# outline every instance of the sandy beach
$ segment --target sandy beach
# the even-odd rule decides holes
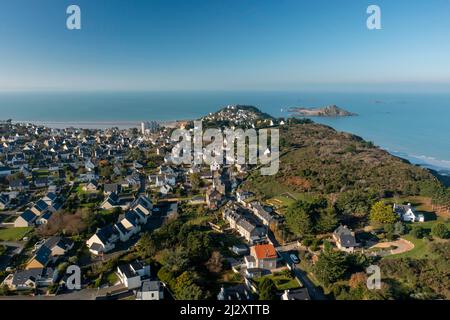
[[[116,127],[120,129],[141,128],[141,122],[135,121],[107,121],[103,122],[95,121],[76,121],[72,122],[64,121],[33,121],[18,121],[12,123],[29,123],[46,127],[58,129],[70,128],[89,129],[104,129]],[[171,120],[169,121],[157,121],[161,126],[168,127],[174,127],[177,122],[186,120]]]

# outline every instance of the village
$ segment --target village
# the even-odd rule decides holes
[[[359,238],[351,228],[341,224],[336,226],[320,247],[296,240],[288,242],[281,240],[276,231],[286,221],[283,211],[275,203],[260,198],[251,190],[242,189],[242,183],[257,165],[227,164],[199,165],[172,165],[171,158],[175,142],[170,139],[171,132],[176,127],[189,128],[190,122],[177,122],[175,127],[162,127],[156,122],[143,122],[140,128],[95,130],[69,128],[59,129],[7,121],[1,123],[0,160],[0,280],[2,297],[32,298],[37,295],[51,299],[118,299],[147,300],[205,298],[223,300],[253,300],[260,296],[265,279],[270,279],[275,286],[275,298],[285,300],[323,300],[326,296],[302,265],[303,260],[317,261],[320,251],[330,243],[332,250],[348,253],[358,252],[368,256],[399,254],[413,250],[414,244],[401,238],[382,242]],[[169,261],[178,259],[187,253],[179,253],[175,247],[187,246],[189,255],[191,243],[181,245],[183,239],[170,247],[162,234],[170,234],[173,225],[180,229],[178,237],[190,239],[192,234],[208,238],[211,248],[196,248],[188,260],[196,261],[199,250],[206,250],[206,260],[198,259],[208,270],[197,273],[215,275],[204,281],[209,292],[194,297],[187,294],[197,283],[194,274],[186,270],[168,271]],[[284,125],[284,121],[258,119],[240,109],[234,120],[233,113],[219,112],[219,119],[209,115],[207,121],[231,121],[237,126],[244,124],[255,127]],[[416,224],[424,223],[426,218],[409,203],[395,203],[391,209],[401,221]],[[66,271],[70,265],[80,266],[82,272],[81,289],[71,289]],[[152,246],[163,246],[150,254]]]

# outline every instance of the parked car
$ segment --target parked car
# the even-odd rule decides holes
[[[294,264],[298,264],[300,261],[298,257],[294,254],[290,254],[290,258]]]

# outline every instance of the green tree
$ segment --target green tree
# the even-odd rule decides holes
[[[176,282],[176,277],[175,277],[173,272],[166,266],[164,266],[158,271],[157,275],[158,279],[167,284],[170,288],[174,289]]]
[[[290,230],[296,235],[302,237],[312,234],[313,230],[313,225],[311,219],[309,210],[310,208],[309,204],[303,201],[297,201],[290,206],[289,206],[286,212],[286,222]]]
[[[186,240],[186,247],[189,257],[194,260],[204,260],[208,258],[210,254],[210,241],[209,234],[203,232],[197,231],[192,231],[187,234]]]
[[[177,294],[177,298],[181,300],[201,300],[203,299],[205,294],[204,293],[202,289],[197,285],[193,283],[188,286],[184,287],[182,287],[180,291]]]
[[[277,291],[276,286],[272,279],[265,277],[267,278],[263,278],[259,284],[258,288],[259,292],[259,300],[275,300],[276,298],[276,293]]]
[[[201,179],[201,177],[199,173],[193,173],[189,176],[192,187],[195,191],[196,190],[201,187],[203,183]]]
[[[393,212],[392,208],[383,201],[377,201],[372,207],[370,214],[370,219],[373,224],[393,224],[398,221],[398,216]]]
[[[339,280],[343,277],[347,270],[348,266],[347,259],[345,253],[338,251],[326,250],[320,255],[318,260],[313,269],[314,273],[319,280],[326,286]]]
[[[319,231],[324,233],[333,231],[337,226],[338,222],[338,218],[337,217],[335,208],[332,206],[330,206],[325,209],[321,211],[317,223],[316,229]]]
[[[80,210],[81,219],[82,221],[85,225],[88,231],[88,232],[92,232],[96,227],[97,223],[97,216],[93,209],[87,208],[83,208],[78,210]]]
[[[400,221],[399,221],[394,224],[394,230],[393,232],[397,235],[404,235],[406,232],[406,228],[404,224]]]
[[[447,226],[443,223],[439,222],[440,223],[436,223],[432,228],[432,232],[433,236],[443,239],[449,238],[448,237],[448,230]]]
[[[107,178],[110,178],[113,174],[113,170],[112,166],[108,165],[106,165],[101,167],[100,168],[100,176]]]
[[[136,250],[139,256],[143,259],[153,256],[156,252],[153,242],[149,233],[147,231],[139,240],[136,245]]]
[[[178,299],[183,300],[200,300],[204,295],[202,290],[194,281],[197,277],[195,273],[187,271],[185,271],[177,278],[175,284],[174,291]]]
[[[411,230],[410,234],[417,239],[421,239],[426,235],[426,231],[423,227],[419,226],[414,226]]]
[[[3,285],[1,286],[0,287],[0,296],[7,296],[11,294],[11,292],[9,288],[7,287],[9,286]]]
[[[184,248],[180,246],[181,247],[178,247],[174,250],[165,250],[162,259],[163,264],[172,272],[175,274],[179,274],[179,273],[187,268],[189,264],[188,254]]]
[[[339,212],[346,214],[353,215],[365,215],[369,211],[371,207],[378,197],[377,193],[372,190],[367,191],[355,190],[350,190],[339,194],[336,201],[336,206]]]

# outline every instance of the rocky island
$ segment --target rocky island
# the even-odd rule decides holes
[[[290,108],[288,111],[293,114],[298,116],[319,117],[338,117],[355,116],[358,114],[350,112],[339,107],[335,105],[325,106],[327,107],[318,108],[296,107]]]

